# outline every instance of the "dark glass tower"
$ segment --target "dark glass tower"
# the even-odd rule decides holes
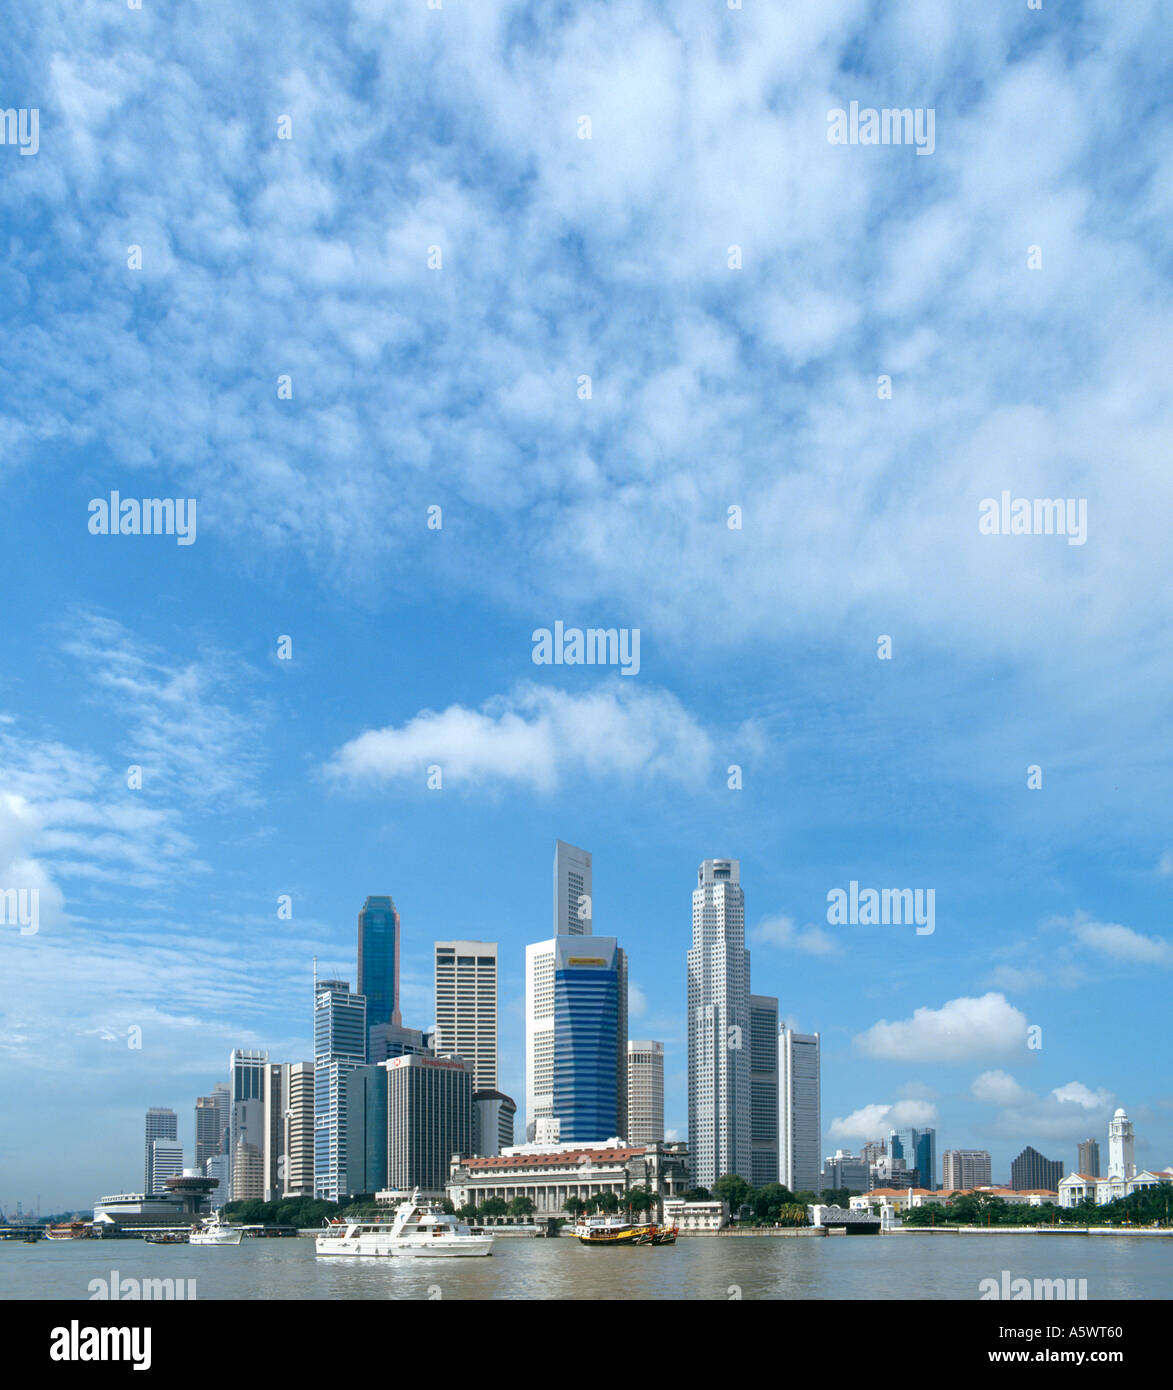
[[[368,896],[358,916],[358,993],[367,999],[367,1027],[388,1023],[398,1026],[402,1023],[399,999],[400,919],[392,898],[388,896]]]
[[[626,1030],[621,1028],[621,953],[614,938],[556,937],[553,985],[554,1025],[553,1114],[559,1119],[562,1142],[600,1142],[617,1134],[623,1139],[626,1122],[626,1076],[621,1101],[618,1059],[620,1044],[626,1057]]]

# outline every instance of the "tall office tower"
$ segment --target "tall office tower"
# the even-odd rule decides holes
[[[314,1003],[315,1150],[314,1165],[315,1197],[337,1202],[344,1196],[347,1179],[345,1078],[347,1073],[367,1062],[367,1024],[366,999],[362,994],[351,994],[347,981],[318,981]]]
[[[143,1192],[148,1195],[154,1191],[152,1173],[152,1145],[155,1140],[166,1140],[175,1141],[177,1137],[177,1115],[172,1109],[163,1107],[152,1107],[146,1112],[145,1123],[144,1181]]]
[[[1118,1108],[1109,1126],[1109,1151],[1108,1178],[1121,1178],[1128,1179],[1136,1176],[1136,1168],[1134,1158],[1134,1133],[1132,1124],[1123,1108]]]
[[[435,1051],[432,1041],[433,1035],[424,1031],[387,1023],[368,1027],[368,1061],[374,1065],[405,1054],[426,1055]]]
[[[513,1145],[516,1105],[513,1099],[496,1090],[473,1091],[472,1100],[472,1132],[473,1154],[479,1157],[491,1157],[500,1155],[503,1149]]]
[[[350,1197],[371,1196],[387,1187],[388,1134],[388,1074],[384,1065],[369,1064],[352,1069],[344,1078],[347,1137],[345,1194]]]
[[[1062,1161],[1047,1159],[1032,1147],[1028,1145],[1011,1164],[1011,1188],[1016,1191],[1044,1190],[1057,1192],[1059,1182],[1063,1175]]]
[[[698,885],[692,896],[692,946],[688,953],[688,1080],[689,1150],[693,1183],[709,1189],[719,1176],[731,1174],[752,1182],[749,1021],[750,963],[744,944],[744,898],[739,879],[740,868],[738,860],[706,859],[698,868]]]
[[[578,936],[564,935],[526,947],[527,1137],[534,1138],[539,1120],[558,1119],[562,1142],[596,1142],[623,1135],[626,1124],[626,959],[614,938],[592,936],[586,943]]]
[[[196,1164],[201,1169],[207,1158],[223,1151],[229,1129],[231,1094],[229,1086],[220,1082],[213,1089],[211,1094],[197,1098],[195,1106]]]
[[[368,896],[358,916],[358,994],[367,999],[367,1027],[385,1023],[402,1024],[399,1000],[400,965],[400,919],[391,896]]]
[[[807,1191],[819,1192],[821,1180],[819,1157],[821,1150],[820,1034],[801,1034],[784,1025],[779,1035],[780,1182],[792,1192]]]
[[[780,1170],[778,1128],[779,1111],[778,1092],[778,1001],[775,997],[750,995],[748,999],[749,1021],[751,1120],[751,1160],[752,1182],[755,1188],[778,1182]]]
[[[147,1195],[166,1192],[166,1178],[183,1176],[183,1147],[176,1139],[159,1139],[152,1140],[150,1147],[149,1166],[149,1181],[146,1191]]]
[[[945,1190],[971,1190],[977,1187],[987,1187],[992,1185],[992,1165],[990,1152],[982,1150],[950,1150],[943,1153],[943,1180],[942,1185]]]
[[[314,1066],[312,1062],[291,1063],[289,1069],[286,1152],[286,1158],[282,1197],[314,1196]]]
[[[232,1131],[233,1135],[231,1171],[232,1200],[265,1199],[265,1156],[266,1114],[263,1098],[252,1098],[234,1103],[232,1114]]]
[[[892,1158],[903,1158],[907,1169],[917,1169],[919,1177],[919,1185],[928,1190],[936,1190],[936,1129],[919,1130],[913,1126],[890,1130],[889,1150]]]
[[[557,839],[553,869],[554,902],[553,935],[593,935],[592,855]]]
[[[405,1055],[382,1064],[388,1079],[388,1188],[406,1194],[418,1186],[423,1194],[443,1196],[453,1154],[468,1156],[472,1151],[472,1068],[460,1058]]]
[[[264,1168],[264,1200],[269,1201],[280,1199],[284,1195],[285,1177],[288,1156],[291,1064],[286,1063],[270,1064],[265,1068],[263,1098],[264,1120],[263,1164]]]
[[[206,1177],[217,1179],[217,1185],[209,1195],[210,1204],[213,1210],[219,1210],[230,1200],[231,1186],[231,1160],[228,1152],[220,1152],[207,1157],[203,1170]]]
[[[235,1160],[236,1146],[245,1136],[244,1131],[247,1126],[247,1140],[258,1148],[258,1152],[263,1151],[263,1102],[265,1069],[270,1057],[266,1050],[248,1049],[234,1049],[230,1055],[229,1165],[230,1181],[230,1200],[243,1200],[246,1194],[237,1192],[235,1186],[236,1165]]]
[[[494,1090],[497,1084],[498,980],[498,945],[493,942],[457,940],[435,942],[434,956],[436,1052],[460,1055],[472,1065],[475,1089]]]
[[[1078,1144],[1078,1158],[1076,1172],[1084,1176],[1100,1178],[1100,1148],[1097,1140],[1090,1138]]]
[[[647,1145],[664,1140],[664,1046],[662,1042],[651,1040],[632,1040],[627,1043],[628,1121],[626,1137],[631,1146]]]

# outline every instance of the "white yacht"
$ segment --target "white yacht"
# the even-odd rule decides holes
[[[421,1200],[418,1191],[397,1207],[393,1222],[338,1220],[316,1237],[316,1254],[321,1255],[340,1255],[430,1257],[487,1256],[492,1253],[493,1235],[474,1235],[467,1225],[454,1216],[443,1213],[432,1203]]]
[[[243,1227],[235,1226],[222,1222],[219,1210],[192,1227],[188,1243],[192,1245],[239,1245],[243,1232]]]

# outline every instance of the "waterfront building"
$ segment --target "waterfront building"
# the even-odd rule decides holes
[[[446,1194],[457,1208],[469,1203],[478,1206],[493,1196],[508,1202],[521,1195],[534,1202],[536,1220],[568,1216],[566,1204],[571,1198],[588,1199],[611,1192],[622,1201],[632,1187],[648,1188],[664,1199],[681,1198],[690,1185],[686,1147],[679,1143],[662,1143],[640,1146],[617,1143],[602,1146],[560,1145],[554,1148],[526,1145],[507,1149],[497,1156],[453,1159]]]
[[[916,1169],[919,1175],[919,1185],[931,1191],[936,1185],[936,1130],[931,1128],[921,1130],[913,1126],[890,1130],[889,1151],[892,1157],[903,1157],[907,1169]]]
[[[155,1194],[129,1193],[104,1196],[94,1206],[94,1225],[105,1234],[116,1234],[121,1228],[166,1227],[189,1227],[195,1220],[209,1212],[208,1194],[212,1186],[211,1180],[189,1169],[179,1175],[169,1178],[163,1191]]]
[[[147,1185],[148,1195],[155,1195],[166,1190],[167,1179],[182,1176],[184,1171],[183,1160],[183,1147],[177,1140],[157,1138],[151,1141],[148,1165],[149,1181]]]
[[[232,1188],[234,1201],[263,1200],[265,1192],[264,1150],[262,1146],[253,1142],[242,1133],[234,1148],[232,1168]]]
[[[751,994],[748,998],[749,1028],[751,1117],[751,1180],[754,1187],[778,1183],[780,1170],[779,1149],[778,1040],[778,1000],[774,997]]]
[[[208,1157],[223,1151],[228,1140],[231,1091],[227,1083],[218,1083],[209,1095],[198,1097],[195,1104],[196,1165],[201,1168]]]
[[[862,1193],[869,1191],[869,1163],[862,1158],[840,1148],[834,1156],[825,1158],[822,1171],[819,1191],[846,1189],[851,1192]]]
[[[247,1194],[235,1190],[236,1146],[245,1136],[241,1126],[247,1125],[247,1140],[263,1152],[263,1104],[265,1073],[269,1060],[268,1050],[254,1049],[234,1049],[230,1054],[229,1064],[230,1082],[229,1136],[228,1151],[230,1158],[229,1171],[232,1177],[230,1200],[243,1200],[245,1196],[260,1196],[250,1190]],[[250,1170],[247,1165],[242,1165],[242,1173]]]
[[[367,1032],[366,998],[362,995],[351,993],[347,981],[331,980],[317,982],[314,1003],[314,1052],[315,1120],[314,1192],[316,1197],[337,1202],[345,1195],[347,1180],[345,1076],[353,1069],[367,1063]]]
[[[388,1129],[388,1075],[386,1067],[380,1064],[369,1064],[351,1069],[345,1077],[346,1164],[345,1195],[352,1197],[371,1195],[387,1187],[389,1134]]]
[[[435,942],[434,956],[436,1052],[461,1056],[471,1064],[475,1089],[495,1090],[498,1078],[498,946],[495,942],[453,940]]]
[[[992,1162],[990,1152],[983,1150],[947,1150],[943,1155],[943,1178],[942,1185],[944,1189],[966,1189],[992,1185]]]
[[[663,1225],[678,1227],[680,1235],[716,1232],[729,1224],[729,1205],[725,1201],[687,1202],[682,1197],[663,1201]]]
[[[563,1140],[584,1143],[598,1142],[610,1134],[624,1134],[627,1124],[627,960],[615,938],[590,935],[589,942],[576,935],[564,935],[526,947],[527,1135],[534,1135],[541,1120],[557,1119]]]
[[[285,1168],[281,1195],[286,1198],[295,1197],[312,1197],[314,1193],[314,1147],[315,1141],[314,1118],[315,1105],[314,1066],[312,1062],[290,1063],[288,1085],[288,1108],[286,1114]]]
[[[511,1098],[496,1090],[479,1090],[472,1093],[472,1155],[483,1157],[495,1156],[513,1145],[516,1110],[516,1103]]]
[[[207,1178],[213,1180],[215,1185],[209,1190],[209,1203],[212,1210],[220,1210],[231,1198],[231,1157],[226,1151],[208,1156],[203,1166],[203,1175]]]
[[[820,1190],[821,1116],[820,1065],[820,1033],[802,1034],[784,1025],[779,1035],[779,1104],[780,1182],[792,1192],[811,1191],[817,1194]]]
[[[470,1155],[472,1150],[472,1069],[463,1058],[447,1056],[438,1057],[407,1055],[380,1064],[388,1076],[388,1133],[387,1190],[409,1195],[417,1186],[424,1195],[442,1196],[453,1155]]]
[[[1077,1173],[1099,1179],[1101,1175],[1101,1166],[1099,1142],[1092,1137],[1078,1144],[1077,1167]]]
[[[391,896],[368,896],[358,915],[358,983],[357,994],[366,1000],[367,1028],[383,1023],[402,1024],[399,998],[400,978],[400,917]]]
[[[145,1122],[144,1167],[144,1182],[143,1191],[147,1194],[153,1193],[155,1189],[152,1172],[152,1146],[155,1140],[166,1140],[175,1141],[177,1137],[177,1116],[174,1110],[164,1107],[152,1107],[146,1111]]]
[[[1062,1175],[1062,1161],[1047,1159],[1032,1147],[1028,1145],[1011,1164],[1011,1190],[1022,1191],[1030,1189],[1048,1189],[1055,1193]]]
[[[271,1063],[265,1068],[263,1098],[264,1121],[263,1134],[264,1199],[269,1202],[285,1195],[289,1155],[293,1065],[310,1066],[312,1074],[312,1064]]]
[[[553,866],[554,896],[553,935],[592,935],[593,904],[592,857],[590,853],[557,839]]]
[[[745,907],[738,859],[706,859],[700,864],[692,900],[692,945],[687,954],[688,988],[688,1144],[694,1185],[710,1188],[718,1177],[728,1174],[752,1181],[750,1057],[749,1036],[750,955],[745,948]]]
[[[634,1146],[650,1144],[664,1140],[664,1046],[662,1042],[651,1040],[629,1040],[627,1046],[627,1079],[628,1109],[627,1140]]]

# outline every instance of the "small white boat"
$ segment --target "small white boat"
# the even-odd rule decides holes
[[[218,1211],[192,1227],[189,1239],[190,1245],[238,1245],[242,1239],[243,1227],[223,1223]]]
[[[412,1198],[398,1205],[393,1222],[337,1220],[316,1237],[315,1246],[317,1255],[341,1255],[423,1257],[489,1256],[492,1252],[493,1235],[474,1235],[467,1225],[454,1216],[443,1213],[432,1203],[421,1200],[417,1191]]]

